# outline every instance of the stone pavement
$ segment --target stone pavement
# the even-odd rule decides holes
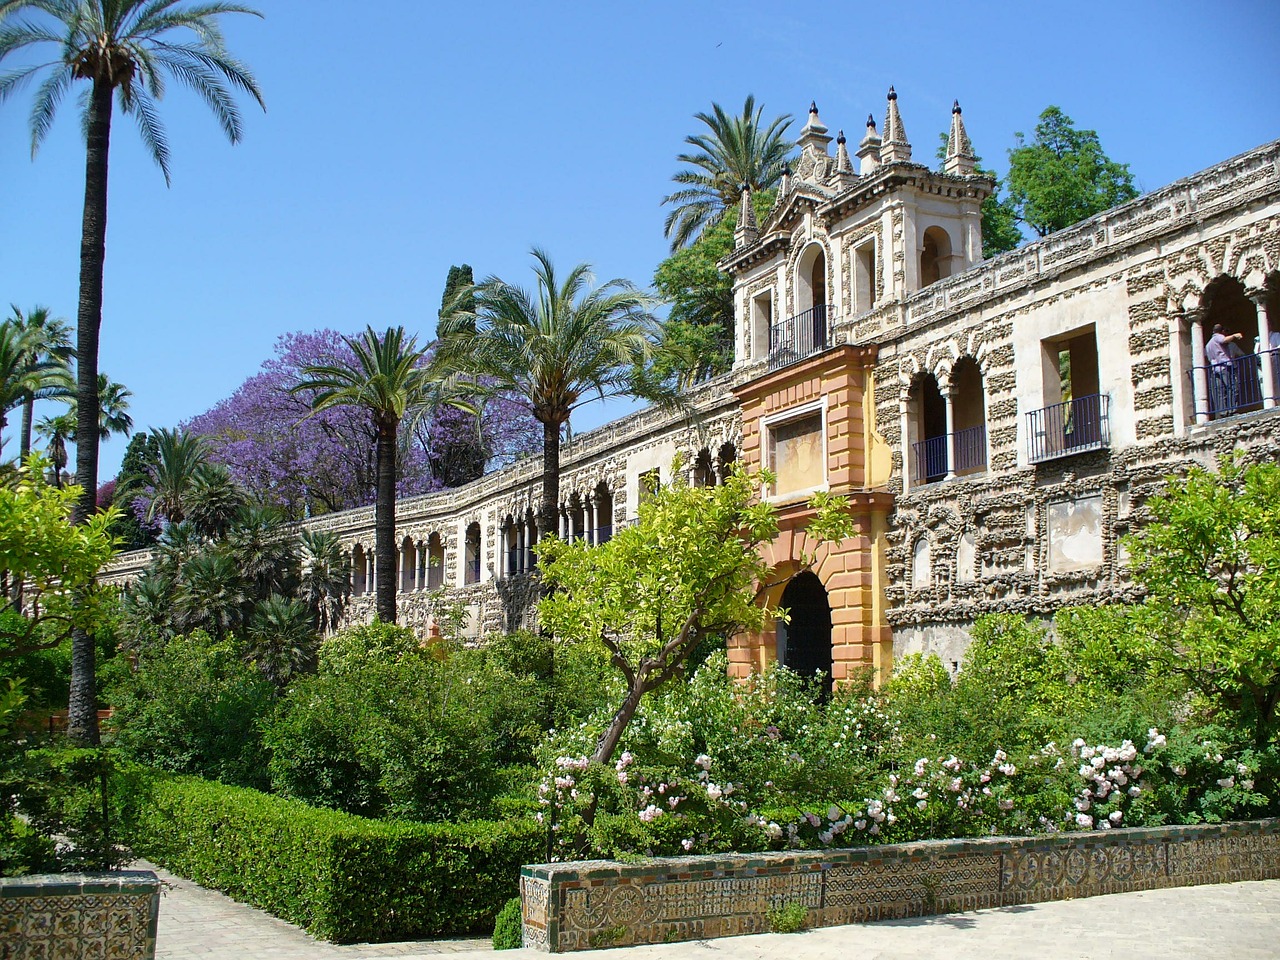
[[[998,960],[1003,957],[1042,960],[1274,960],[1280,956],[1280,879],[1150,891],[873,924],[826,928],[793,935],[776,934],[575,953],[563,956],[587,960]],[[279,960],[328,960],[334,958],[424,960],[446,954],[463,954],[457,960],[483,960],[467,954],[491,953],[487,939],[339,946],[316,941],[296,927],[158,869],[160,877],[172,885],[161,902],[157,960],[251,960],[258,957]],[[501,960],[544,960],[548,955],[524,949],[504,952]]]

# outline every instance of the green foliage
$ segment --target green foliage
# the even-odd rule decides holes
[[[687,388],[724,372],[732,365],[734,345],[732,279],[718,269],[717,262],[733,251],[733,237],[739,213],[735,207],[727,210],[716,223],[706,228],[692,244],[677,250],[657,267],[653,283],[661,299],[670,304],[669,314],[663,325],[663,347],[655,359],[655,374],[662,379],[674,378],[681,386]],[[774,190],[763,190],[753,194],[752,200],[758,219],[763,219],[772,207],[775,195]]]
[[[273,683],[244,661],[241,651],[230,641],[215,641],[205,634],[197,632],[139,652],[136,672],[125,674],[108,693],[115,707],[116,743],[121,752],[140,763],[170,771],[195,774],[229,783],[266,786],[266,761],[260,727],[273,708],[276,699]]]
[[[1128,539],[1133,576],[1149,593],[1140,624],[1149,641],[1148,651],[1163,669],[1185,678],[1215,705],[1224,720],[1251,731],[1255,747],[1260,751],[1276,741],[1276,712],[1280,697],[1280,618],[1275,613],[1280,590],[1280,465],[1271,461],[1246,466],[1240,459],[1224,458],[1217,473],[1194,467],[1185,478],[1170,480],[1164,493],[1147,502],[1153,520]]]
[[[115,513],[110,510],[93,515],[82,525],[72,524],[71,512],[82,491],[77,487],[56,488],[45,482],[43,462],[33,455],[0,488],[0,577],[6,582],[24,582],[24,596],[33,613],[21,619],[0,622],[0,659],[58,645],[76,629],[91,631],[103,616],[103,605],[112,591],[96,586],[95,575],[115,552],[108,528]]]
[[[530,821],[413,824],[369,820],[247,790],[184,777],[154,782],[141,818],[137,846],[139,853],[184,876],[302,926],[318,937],[342,942],[423,939],[489,930],[518,879],[520,864],[537,861],[541,831]]]
[[[492,938],[492,946],[494,950],[516,949],[522,947],[522,903],[521,898],[517,896],[509,900],[499,912],[496,918]]]
[[[121,550],[132,550],[146,548],[155,542],[156,534],[152,528],[142,526],[133,510],[134,501],[143,495],[150,483],[150,471],[158,458],[158,441],[156,436],[145,431],[137,431],[131,438],[124,454],[116,480],[113,501],[119,512],[109,527],[109,531],[117,540]]]
[[[371,816],[432,820],[491,814],[495,797],[507,786],[502,771],[510,765],[530,762],[541,731],[543,708],[534,678],[516,674],[482,650],[420,649],[410,632],[378,624],[324,642],[319,673],[296,682],[265,730],[273,789],[313,804]]]
[[[31,859],[21,865],[37,871],[81,872],[117,869],[135,857],[129,846],[142,802],[142,772],[135,766],[122,762],[111,750],[99,749],[47,749],[26,751],[10,770],[5,790],[16,798],[16,807],[30,832],[18,835],[21,855]],[[13,871],[12,862],[3,869]]]
[[[770,910],[767,916],[770,931],[776,933],[798,933],[808,928],[808,912],[805,906],[799,903],[790,903]]]
[[[1030,143],[1021,132],[1015,135],[1016,146],[1009,151],[1008,205],[1041,238],[1138,196],[1128,165],[1110,160],[1102,150],[1097,133],[1091,130],[1077,130],[1072,120],[1057,106],[1049,106],[1041,114]]]

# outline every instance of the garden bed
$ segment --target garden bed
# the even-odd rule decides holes
[[[634,863],[591,861],[524,866],[521,872],[524,945],[554,953],[608,946],[704,939],[769,931],[771,913],[801,906],[811,927],[918,916],[1159,888],[1280,878],[1280,819],[1205,825],[1157,827],[1031,836],[929,841],[844,849],[652,859]]]

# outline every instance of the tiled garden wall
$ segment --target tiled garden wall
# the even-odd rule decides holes
[[[809,926],[828,926],[1167,887],[1280,877],[1280,819],[1215,825],[1122,829],[1100,832],[937,841],[836,850],[685,857],[626,863],[594,861],[526,866],[521,870],[524,945],[558,953],[604,946],[710,938],[766,932],[769,910],[800,903],[807,909]]]
[[[78,874],[44,875],[0,880],[0,959],[5,960],[31,960],[67,957],[109,960],[150,960],[155,956],[160,884],[155,874],[149,871],[124,871],[113,874]]]

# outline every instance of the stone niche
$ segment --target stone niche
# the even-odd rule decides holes
[[[1103,562],[1103,548],[1102,525],[1103,501],[1101,496],[1092,496],[1048,503],[1049,572],[1062,573],[1099,567]]]
[[[152,871],[125,871],[102,874],[59,874],[0,879],[0,956],[9,960],[46,960],[50,958],[110,958],[114,960],[152,960],[155,956],[160,893],[160,881]]]

